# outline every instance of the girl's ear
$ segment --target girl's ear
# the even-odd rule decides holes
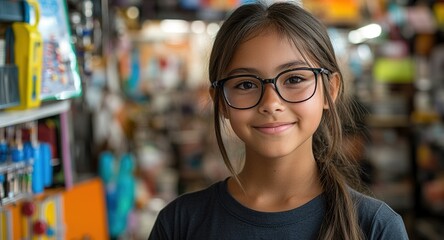
[[[331,74],[328,82],[329,84],[329,93],[332,100],[334,103],[339,93],[341,85],[341,81],[340,76],[336,71],[335,73]],[[328,103],[326,98],[325,97],[324,104],[324,109],[328,109],[329,107]]]
[[[220,101],[219,102],[219,110],[224,117],[225,118],[227,119],[228,117],[228,113],[225,105],[224,102]],[[213,103],[215,102],[216,94],[216,90],[214,88],[210,87],[209,89],[209,93],[212,99]]]
[[[215,89],[212,87],[209,88],[209,93],[213,102],[215,101]]]

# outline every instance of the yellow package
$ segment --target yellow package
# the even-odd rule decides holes
[[[21,110],[30,108],[39,107],[41,102],[40,98],[41,86],[41,76],[43,60],[43,41],[40,32],[38,31],[39,13],[39,6],[37,1],[33,0],[28,0],[29,6],[33,7],[35,19],[32,23],[20,22],[13,22],[12,27],[14,34],[14,47],[15,63],[18,67],[18,71],[20,99],[20,105],[9,109],[11,110]]]

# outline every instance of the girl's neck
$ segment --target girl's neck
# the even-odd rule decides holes
[[[273,161],[265,160],[249,161],[247,153],[247,160],[243,169],[240,173],[239,177],[242,187],[232,177],[228,183],[228,189],[235,199],[247,207],[260,211],[283,211],[295,208],[301,206],[320,194],[322,190],[319,178],[319,172],[314,157],[294,159],[274,159]]]

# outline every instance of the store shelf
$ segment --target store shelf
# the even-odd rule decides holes
[[[15,163],[5,164],[0,165],[0,174],[2,174],[6,172],[17,171],[15,170],[23,168],[27,165],[26,164],[25,162],[19,162]]]
[[[366,121],[367,125],[371,127],[384,128],[408,127],[410,126],[409,117],[410,116],[402,115],[372,115],[367,117]]]
[[[40,119],[43,118],[60,114],[69,110],[70,108],[70,101],[66,100],[67,101],[59,101],[52,103],[47,104],[35,109],[31,109],[22,111],[10,111],[0,112],[0,127],[4,127],[18,124]]]

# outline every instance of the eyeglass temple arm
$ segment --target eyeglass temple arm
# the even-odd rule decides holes
[[[330,75],[330,71],[327,69],[323,68],[319,68],[319,73],[323,74]]]

